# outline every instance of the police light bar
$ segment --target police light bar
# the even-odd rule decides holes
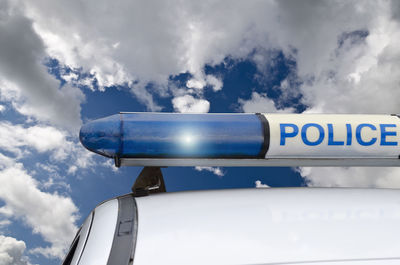
[[[117,166],[280,166],[400,166],[400,118],[396,115],[297,114],[190,114],[168,113],[122,113],[92,121],[82,126],[80,133],[80,141],[89,150],[110,158],[114,158]]]

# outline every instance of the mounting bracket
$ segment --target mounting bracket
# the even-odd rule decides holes
[[[165,184],[162,172],[160,167],[144,167],[139,175],[131,189],[133,194],[138,197],[141,196],[145,196],[156,193],[166,192]]]

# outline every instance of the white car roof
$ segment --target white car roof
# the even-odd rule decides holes
[[[387,265],[400,264],[400,190],[380,189],[310,188],[267,188],[265,189],[249,189],[163,193],[140,197],[135,197],[131,194],[107,201],[99,205],[89,217],[77,235],[63,264],[72,265],[100,265],[211,264],[249,264],[368,265]]]
[[[134,261],[135,265],[160,264],[305,264],[309,263],[316,264],[350,264],[400,264],[400,190],[364,189],[273,188],[271,189],[251,189],[212,191],[180,192],[154,195],[136,198],[138,217],[138,228]]]

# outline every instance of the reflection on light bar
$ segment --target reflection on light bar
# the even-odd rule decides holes
[[[400,166],[400,118],[395,115],[348,115],[310,114],[188,114],[166,113],[122,113],[89,122],[81,128],[80,139],[83,145],[89,150],[116,160],[116,165],[155,166],[214,166],[218,165],[225,166]]]

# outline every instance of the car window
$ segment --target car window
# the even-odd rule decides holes
[[[81,231],[78,231],[77,237],[76,237],[71,245],[70,249],[62,264],[63,265],[70,265],[75,253],[77,246],[79,242],[80,237],[79,236],[79,232]]]
[[[88,235],[89,235],[93,217],[93,211],[86,219],[81,227],[78,231],[67,255],[62,265],[77,265],[85,247]]]

